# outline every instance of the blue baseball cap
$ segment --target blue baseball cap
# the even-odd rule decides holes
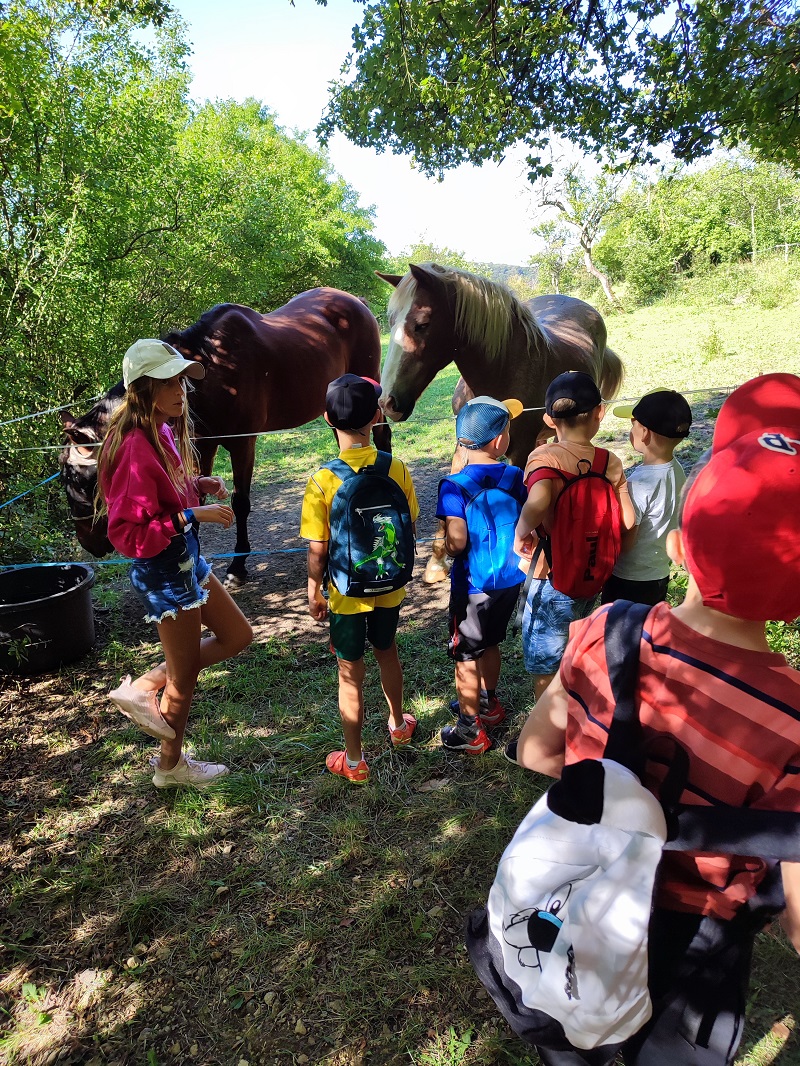
[[[510,420],[518,416],[523,410],[523,404],[514,398],[500,401],[486,395],[473,398],[462,407],[457,416],[456,423],[457,443],[469,449],[479,449],[502,433]]]

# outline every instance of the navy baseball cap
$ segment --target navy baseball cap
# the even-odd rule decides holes
[[[644,395],[634,404],[621,405],[612,409],[614,416],[622,418],[633,418],[646,428],[668,438],[685,438],[689,433],[692,421],[691,409],[685,397],[677,391],[664,388],[658,388]]]
[[[378,408],[378,401],[382,391],[380,385],[372,379],[348,373],[333,380],[328,386],[326,394],[326,413],[330,424],[335,428],[345,430],[355,430],[366,426],[373,418]]]
[[[561,374],[550,383],[545,394],[545,411],[552,418],[568,418],[592,411],[603,402],[598,386],[590,375],[577,371],[570,371]],[[554,413],[553,407],[560,399],[573,401],[568,409]]]
[[[500,401],[488,396],[478,396],[467,402],[458,413],[456,421],[456,434],[458,444],[470,449],[478,449],[502,433],[510,420],[518,416],[523,410],[522,402],[514,399]]]

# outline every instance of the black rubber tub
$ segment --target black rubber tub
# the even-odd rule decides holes
[[[92,568],[79,562],[54,566],[32,566],[0,573],[0,671],[29,674],[44,673],[81,657],[95,644],[95,632],[91,593],[95,578]]]

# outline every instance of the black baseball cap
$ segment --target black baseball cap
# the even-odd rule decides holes
[[[335,428],[345,430],[356,430],[365,426],[373,419],[378,407],[378,400],[382,392],[380,384],[372,379],[348,373],[333,380],[328,386],[326,396],[326,414],[331,425]]]
[[[550,383],[545,394],[545,409],[550,418],[568,418],[592,411],[603,402],[598,386],[590,375],[577,371],[569,371],[561,374]],[[572,401],[569,409],[554,413],[553,408],[558,401],[564,399]]]
[[[688,435],[691,427],[692,419],[691,409],[685,397],[677,391],[663,388],[653,390],[645,395],[633,405],[623,405],[613,408],[613,414],[618,418],[633,418],[646,428],[667,438],[682,439]]]

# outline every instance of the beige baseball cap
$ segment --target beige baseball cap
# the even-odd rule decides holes
[[[130,346],[123,358],[123,381],[126,388],[133,382],[143,377],[149,377],[161,380],[165,380],[183,373],[196,380],[204,378],[205,370],[202,364],[196,361],[185,359],[172,345],[157,339],[140,339]]]

